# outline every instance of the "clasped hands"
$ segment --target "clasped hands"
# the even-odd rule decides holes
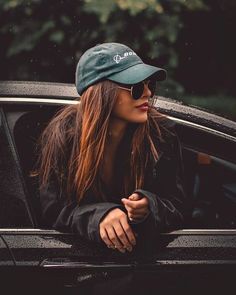
[[[122,198],[121,200],[123,204],[127,211],[127,214],[118,208],[111,210],[105,217],[101,222],[99,227],[100,233],[101,238],[109,248],[116,249],[124,254],[127,249],[130,253],[136,244],[136,237],[128,221],[138,221],[143,219],[149,212],[149,203],[147,197],[141,197],[138,193],[134,193],[127,198]]]

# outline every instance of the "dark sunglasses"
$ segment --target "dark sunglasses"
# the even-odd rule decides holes
[[[138,100],[142,95],[143,94],[145,85],[147,85],[149,89],[151,92],[151,96],[152,98],[155,93],[156,87],[157,85],[156,80],[152,79],[148,80],[142,81],[136,84],[131,85],[123,84],[117,84],[119,85],[118,88],[130,91],[133,98],[133,99]]]

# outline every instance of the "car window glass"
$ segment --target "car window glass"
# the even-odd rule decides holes
[[[32,227],[32,225],[26,203],[25,195],[23,185],[16,164],[11,144],[9,141],[9,135],[6,130],[6,126],[4,122],[3,114],[1,111],[0,116],[0,228],[17,227]]]
[[[236,228],[236,219],[235,215],[236,207],[236,164],[211,155],[203,152],[188,148],[184,148],[183,152],[184,156],[184,163],[187,181],[187,189],[188,195],[192,202],[193,208],[191,214],[191,218],[188,223],[187,227],[192,228]]]

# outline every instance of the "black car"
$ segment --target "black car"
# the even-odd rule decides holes
[[[162,234],[155,256],[147,257],[117,254],[113,250],[99,247],[82,239],[76,235],[43,228],[40,223],[40,209],[37,184],[30,175],[37,156],[35,150],[37,139],[52,117],[64,105],[79,103],[79,98],[74,85],[70,84],[25,82],[0,82],[0,283],[0,290],[4,290],[7,294],[23,291],[23,294],[30,293],[79,294],[118,294],[122,284],[132,281],[134,286],[126,294],[164,294],[172,294],[178,292],[194,294],[205,294],[211,292],[228,292],[234,285],[234,274],[236,270],[236,123],[205,111],[183,105],[176,101],[160,97],[156,103],[157,109],[176,122],[178,135],[181,141],[188,196],[192,204],[192,212],[185,229]]]

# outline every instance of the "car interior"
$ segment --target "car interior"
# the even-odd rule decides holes
[[[186,221],[185,228],[221,229],[236,228],[236,172],[235,141],[206,129],[201,129],[194,125],[184,124],[184,122],[178,122],[176,129],[182,145],[186,187],[187,196],[191,199],[192,209],[191,218]],[[37,157],[36,147],[37,139],[52,117],[61,106],[55,105],[7,105],[1,110],[0,117],[0,189],[1,201],[0,227],[35,227],[40,228],[41,224],[40,219],[40,209],[38,187],[37,179],[30,176],[31,172],[35,168],[35,164]]]

